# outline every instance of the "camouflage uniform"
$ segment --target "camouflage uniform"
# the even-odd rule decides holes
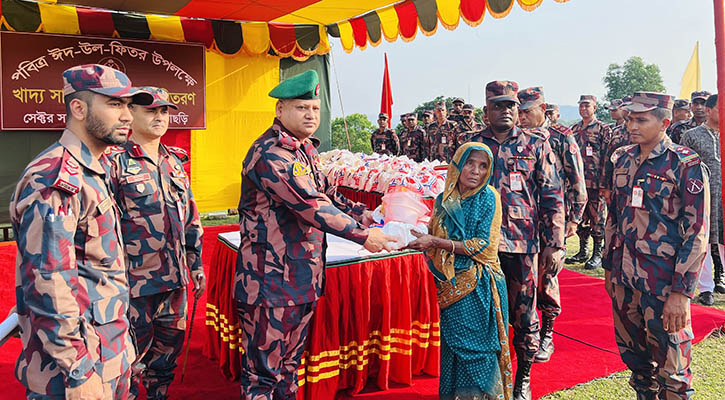
[[[16,298],[23,348],[16,365],[16,377],[26,388],[30,398],[65,398],[66,387],[80,386],[95,372],[119,400],[128,394],[128,378],[135,353],[129,330],[127,315],[129,303],[128,285],[117,210],[107,185],[106,170],[72,131],[66,129],[59,140],[31,161],[19,181],[11,199],[10,213],[18,248],[16,275]]]
[[[455,143],[455,147],[452,151],[455,155],[455,151],[462,145],[468,142],[470,142],[475,133],[484,129],[485,127],[481,124],[473,120],[471,125],[463,118],[456,126],[454,131],[454,135],[456,139]]]
[[[417,162],[421,162],[429,157],[427,149],[427,142],[426,133],[421,128],[417,127],[414,130],[404,129],[399,136],[401,149],[399,154],[403,157],[403,155]]]
[[[454,153],[455,149],[454,150],[456,140],[455,131],[455,126],[453,122],[447,120],[441,124],[436,120],[427,127],[428,151],[428,158],[431,160],[439,160],[446,163],[450,162]]]
[[[516,350],[529,360],[533,359],[539,347],[539,320],[535,310],[538,274],[538,256],[540,245],[560,249],[564,248],[565,217],[562,184],[556,169],[556,160],[549,143],[545,138],[546,133],[539,129],[525,130],[514,127],[503,144],[498,142],[489,127],[473,136],[472,141],[482,142],[490,147],[494,156],[494,168],[491,183],[500,193],[503,207],[501,240],[499,250],[502,267],[506,277],[509,297],[509,311],[514,331],[513,343]],[[513,190],[511,186],[512,175],[516,173],[522,174],[522,190]]]
[[[624,146],[615,151],[612,157],[614,168],[614,191],[610,205],[612,212],[607,222],[604,268],[609,271],[613,287],[612,300],[616,339],[622,359],[632,372],[630,384],[642,399],[671,398],[687,399],[692,395],[690,366],[692,330],[688,314],[686,328],[673,335],[664,330],[662,320],[664,303],[673,291],[692,298],[708,245],[709,191],[708,177],[698,155],[688,148],[674,143],[666,135],[644,161],[640,162],[640,145]],[[638,96],[660,98],[661,107],[666,109],[668,96],[653,93],[635,94],[632,105],[638,104]],[[634,197],[641,199],[641,208]],[[631,111],[642,110],[645,105]]]
[[[587,204],[582,221],[579,226],[578,233],[580,237],[587,238],[590,234],[597,240],[603,239],[606,216],[606,205],[600,190],[603,188],[602,175],[604,168],[604,162],[607,149],[607,141],[610,137],[610,128],[605,124],[595,119],[585,127],[582,120],[575,124],[571,129],[582,156],[587,190]]]
[[[235,295],[243,331],[242,340],[243,347],[241,384],[244,399],[277,397],[292,398],[297,390],[296,373],[304,347],[307,328],[316,300],[323,294],[324,278],[325,231],[361,244],[367,240],[367,232],[360,224],[365,206],[348,200],[339,194],[318,168],[318,154],[311,139],[301,142],[285,130],[279,121],[275,120],[273,126],[253,143],[243,163],[241,198],[239,206],[240,228],[242,240],[237,261],[235,279]]]
[[[667,134],[671,139],[674,143],[680,143],[682,135],[687,131],[695,128],[700,125],[697,122],[694,117],[690,118],[692,119],[679,121],[671,125],[667,130]]]
[[[376,129],[371,135],[371,144],[373,152],[381,155],[385,154],[395,156],[399,155],[400,149],[400,144],[398,136],[393,130],[389,129],[382,130]]]
[[[459,123],[465,119],[465,118],[462,112],[458,111],[454,108],[452,108],[447,112],[448,118],[449,120],[454,122],[455,123]],[[457,97],[452,100],[452,103],[460,103],[465,104],[465,102],[462,98],[458,97]]]
[[[605,154],[605,165],[603,179],[603,187],[605,195],[611,193],[613,182],[613,166],[611,159],[612,154],[619,148],[631,144],[631,136],[626,127],[626,124],[622,124],[614,127],[612,130],[611,137],[607,146],[607,150]],[[607,203],[612,199],[604,199]]]
[[[126,145],[109,148],[111,186],[122,213],[121,223],[126,252],[131,303],[130,318],[139,354],[137,360],[148,368],[142,374],[135,370],[131,386],[132,398],[138,395],[138,385],[142,375],[149,399],[165,399],[174,376],[176,361],[182,349],[186,324],[187,286],[190,282],[188,270],[203,271],[201,256],[203,231],[198,212],[183,165],[189,158],[183,149],[159,145],[158,160],[152,160],[139,145],[130,140]]]

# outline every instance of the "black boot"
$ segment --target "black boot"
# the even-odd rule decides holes
[[[565,264],[573,264],[585,262],[588,258],[588,244],[589,234],[583,233],[578,234],[579,238],[579,252],[573,256],[565,259]]]
[[[592,256],[586,264],[584,268],[588,270],[593,270],[602,267],[602,249],[603,241],[601,237],[594,237],[594,241],[593,252]]]
[[[513,391],[513,400],[531,400],[530,374],[533,361],[524,359],[523,353],[517,352],[517,368]]]
[[[712,292],[708,291],[704,291],[706,292],[701,292],[698,297],[698,302],[703,305],[708,306],[713,306],[714,304],[714,298]]]
[[[554,320],[546,317],[542,317],[542,326],[540,332],[541,337],[539,350],[536,355],[534,359],[534,363],[544,363],[549,361],[554,351],[553,336],[553,328]]]
[[[723,265],[721,261],[719,251],[719,247],[717,244],[713,244],[711,253],[713,261],[714,285],[714,292],[721,294],[725,294],[725,282],[724,271]]]

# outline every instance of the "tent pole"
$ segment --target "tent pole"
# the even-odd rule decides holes
[[[717,72],[717,92],[725,94],[725,13],[724,0],[714,0],[714,6],[715,41]],[[725,116],[725,103],[723,100],[718,98],[718,111],[721,116]],[[719,132],[725,132],[725,117],[719,120]],[[725,151],[725,142],[721,138],[720,145],[721,161]],[[725,176],[723,172],[725,165],[721,162],[721,176]],[[725,197],[721,196],[723,203],[723,209],[725,209]]]
[[[346,119],[343,102],[342,100],[339,82],[335,64],[334,60],[333,51],[331,50],[329,54],[335,75],[337,89],[343,120],[348,147],[348,151],[352,151],[351,147],[351,143],[348,129],[348,125]]]

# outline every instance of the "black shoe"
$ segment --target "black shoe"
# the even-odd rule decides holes
[[[721,283],[716,283],[714,290],[716,293],[721,294],[725,294],[725,284]]]
[[[602,238],[594,237],[594,244],[592,257],[585,264],[584,268],[588,270],[594,270],[598,268],[602,267],[602,250],[603,250],[602,246],[603,242]]]
[[[714,298],[712,292],[708,291],[704,292],[701,292],[698,297],[698,302],[703,305],[707,306],[711,306],[714,305]]]
[[[530,373],[533,360],[524,360],[523,354],[517,352],[517,368],[513,391],[513,400],[531,400]]]
[[[535,356],[534,361],[536,363],[544,363],[549,361],[554,351],[553,336],[553,326],[554,320],[544,317],[542,320],[542,327],[540,333],[541,337],[539,350]]]
[[[724,269],[720,259],[719,248],[717,244],[713,244],[711,248],[711,254],[713,261],[714,285],[715,283],[714,292],[721,294],[725,294],[725,284]]]
[[[588,258],[588,244],[589,234],[579,234],[579,251],[573,256],[565,259],[565,264],[573,264],[585,262]]]

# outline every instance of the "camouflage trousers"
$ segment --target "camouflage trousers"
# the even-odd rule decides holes
[[[596,238],[603,238],[607,214],[607,209],[605,200],[601,190],[595,189],[587,188],[587,193],[588,199],[581,222],[578,227],[577,232],[580,236],[586,236],[590,235]]]
[[[304,350],[309,324],[317,302],[294,306],[269,308],[237,303],[237,308],[242,329],[242,347],[244,351],[241,360],[241,398],[248,400],[270,400],[295,399],[298,388],[297,373]]]
[[[692,376],[690,366],[693,335],[689,315],[686,328],[675,334],[670,334],[663,329],[662,318],[664,299],[635,290],[619,284],[613,284],[613,296],[612,300],[614,321],[615,337],[622,360],[632,372],[629,384],[638,392],[638,399],[688,399],[695,391],[691,388]]]
[[[128,369],[127,371],[118,377],[108,382],[104,382],[103,387],[103,400],[125,400],[129,398],[129,386],[131,373],[131,369]],[[26,398],[29,400],[66,400],[66,394],[40,394],[26,390]]]
[[[137,355],[131,380],[130,398],[134,399],[138,396],[141,380],[146,390],[148,399],[168,399],[168,389],[174,378],[174,371],[177,365],[177,359],[183,348],[186,325],[187,293],[186,287],[174,290],[130,299],[129,318],[136,342]]]
[[[506,278],[509,310],[509,319],[514,331],[512,342],[517,353],[521,354],[528,360],[533,359],[539,349],[539,320],[536,310],[537,285],[538,277],[538,254],[521,254],[500,252],[499,255],[502,269]]]
[[[554,320],[561,312],[561,303],[558,276],[558,272],[556,273],[544,272],[542,258],[539,256],[538,263],[538,274],[537,295],[536,304],[537,308],[541,313],[543,318]]]

